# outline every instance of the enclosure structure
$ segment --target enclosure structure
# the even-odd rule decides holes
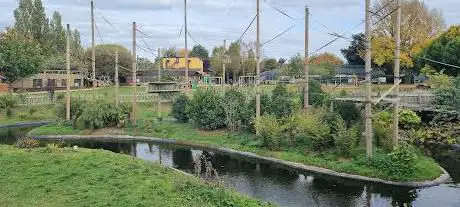
[[[164,97],[176,94],[181,92],[183,87],[178,83],[174,82],[152,82],[148,84],[148,93],[155,94],[157,94],[157,105],[158,119],[160,120],[162,119],[161,112],[161,105],[162,97]]]
[[[255,85],[257,76],[240,76],[239,78],[239,82],[238,82],[240,86]]]

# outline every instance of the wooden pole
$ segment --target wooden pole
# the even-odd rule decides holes
[[[223,68],[221,69],[223,69],[222,78],[222,88],[225,85],[226,81],[226,63],[227,59],[226,50],[226,40],[224,40],[224,55],[222,63]]]
[[[396,47],[395,52],[394,69],[394,73],[395,95],[395,100],[394,104],[393,117],[394,122],[393,124],[394,130],[393,139],[394,145],[396,148],[399,144],[399,106],[400,102],[399,97],[400,71],[400,61],[401,39],[401,2],[400,0],[396,0],[397,2],[396,28],[395,39]]]
[[[187,15],[187,0],[184,0],[184,19],[185,41],[185,76],[186,90],[190,89],[189,88],[189,67],[188,60],[189,62],[188,45],[188,32]]]
[[[366,146],[366,153],[368,158],[372,158],[373,150],[373,141],[372,118],[372,114],[371,95],[372,91],[371,80],[371,50],[371,19],[370,12],[371,4],[370,0],[366,0],[366,11],[365,16],[366,16],[365,20],[366,24],[365,29],[365,42],[366,46],[365,63],[366,85],[366,89],[365,112],[365,124]]]
[[[116,102],[116,106],[120,105],[119,104],[119,55],[118,48],[116,48],[115,59],[115,75],[114,79],[115,83],[115,92]]]
[[[256,121],[258,122],[260,118],[261,114],[261,104],[259,87],[260,81],[260,33],[260,0],[257,0],[257,7],[256,5],[257,11],[257,25],[256,50],[256,57],[257,61],[256,68],[256,81],[255,85],[256,95]],[[255,134],[259,135],[259,131],[257,129]]]
[[[162,107],[161,100],[161,95],[162,94],[158,93],[157,109],[158,113],[158,119],[161,120],[161,105]],[[160,64],[157,65],[158,69],[158,82],[161,82],[161,66]],[[160,63],[161,60],[161,52],[160,48],[158,48],[158,57],[160,60],[158,63]]]
[[[94,10],[94,3],[95,2],[91,1],[91,25],[92,43],[92,81],[93,97],[93,100],[95,95],[96,79],[96,72],[95,65],[96,67],[95,49],[96,51],[95,44],[95,29]]]
[[[309,57],[308,53],[309,47],[309,9],[306,5],[305,10],[305,48],[304,67],[305,76],[304,95],[304,110],[308,110],[309,104]]]
[[[71,120],[71,109],[70,111],[71,103],[70,84],[70,34],[70,26],[71,25],[67,24],[67,29],[66,48],[66,70],[67,74],[66,87],[66,120],[69,121]]]
[[[137,64],[136,45],[136,22],[133,22],[133,45],[132,64],[132,82],[133,86],[132,95],[132,120],[133,124],[136,124],[137,102]]]

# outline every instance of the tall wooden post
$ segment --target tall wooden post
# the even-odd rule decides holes
[[[394,129],[393,140],[394,145],[396,148],[399,144],[399,106],[400,102],[399,98],[399,93],[400,71],[400,61],[401,39],[401,0],[396,0],[397,1],[396,26],[395,39],[396,47],[395,51],[394,70],[395,98],[393,116],[394,123],[393,124]]]
[[[184,0],[184,24],[185,36],[184,34],[185,40],[185,76],[186,90],[190,89],[189,88],[189,63],[188,44],[188,31],[187,14],[187,0]]]
[[[158,57],[159,59],[157,67],[158,67],[158,82],[161,82],[161,64],[160,66],[161,60],[161,51],[159,47],[158,49]],[[161,105],[162,107],[161,99],[161,95],[162,94],[158,93],[157,110],[158,115],[157,115],[159,120],[161,120]]]
[[[224,50],[224,55],[222,63],[223,70],[222,77],[222,86],[224,86],[226,82],[226,63],[227,59],[226,40],[224,40],[224,46],[223,44]]]
[[[308,53],[309,47],[309,9],[306,5],[305,10],[305,48],[304,67],[305,76],[304,95],[304,110],[307,110],[309,106],[309,57]]]
[[[133,86],[132,97],[132,117],[131,117],[133,124],[136,124],[137,102],[137,64],[136,45],[136,22],[133,22],[133,45],[132,64],[132,82]]]
[[[66,70],[67,74],[66,87],[66,120],[69,121],[71,120],[71,109],[70,111],[71,103],[70,84],[70,37],[71,33],[70,30],[70,26],[71,25],[67,24],[67,29],[66,34],[67,32],[66,43]]]
[[[259,87],[260,81],[260,56],[261,58],[260,49],[260,0],[257,0],[257,7],[256,5],[257,11],[257,25],[256,50],[256,62],[257,60],[256,69],[256,81],[255,85],[256,93],[256,121],[258,122],[260,118],[261,114],[261,108],[260,91]],[[259,131],[257,129],[255,134],[259,135]]]
[[[115,83],[115,92],[116,102],[116,106],[120,105],[119,104],[119,55],[118,48],[116,48],[115,59],[115,75],[114,79]]]
[[[95,97],[96,77],[96,68],[95,70],[96,63],[95,52],[96,48],[95,47],[95,28],[94,9],[94,3],[95,2],[91,1],[91,25],[92,43],[92,73],[91,80],[92,78],[91,84],[92,82],[93,96],[93,100]]]
[[[365,123],[366,145],[366,153],[368,158],[372,158],[373,150],[373,141],[372,118],[372,107],[371,103],[372,99],[371,95],[372,91],[371,80],[371,69],[372,71],[371,64],[371,19],[370,12],[371,4],[370,0],[366,0],[366,11],[365,16],[366,16],[365,20],[366,24],[365,29],[365,42],[366,46],[365,63],[366,85],[366,89],[365,112]]]

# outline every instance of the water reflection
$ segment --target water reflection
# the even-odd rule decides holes
[[[200,149],[194,149],[169,145],[159,145],[144,142],[105,140],[107,141],[68,141],[64,144],[70,146],[76,145],[89,148],[110,150],[114,152],[132,155],[145,160],[159,162],[164,165],[194,174],[194,163],[201,157],[205,157],[218,172],[225,186],[233,188],[242,193],[257,198],[272,202],[281,206],[342,206],[346,207],[363,206],[437,206],[448,207],[460,206],[460,189],[455,183],[425,189],[415,189],[376,185],[321,175],[309,172],[297,171],[280,166],[263,163],[258,163],[254,160],[247,160]],[[459,159],[460,155],[441,154],[436,158],[441,161],[454,178],[455,182],[459,182]],[[0,143],[14,143],[17,131],[8,131],[0,132]]]

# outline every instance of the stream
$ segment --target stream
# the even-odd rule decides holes
[[[306,171],[298,171],[274,164],[260,162],[256,160],[251,160],[227,154],[216,153],[211,150],[172,145],[162,145],[146,142],[110,140],[98,141],[92,140],[64,141],[65,146],[76,146],[94,149],[103,149],[118,153],[128,154],[144,160],[152,161],[190,173],[195,174],[195,163],[201,162],[200,157],[212,163],[212,167],[218,172],[219,180],[227,187],[232,188],[243,194],[282,206],[316,206],[320,207],[329,206],[359,207],[364,206],[426,206],[453,207],[460,206],[460,153],[456,152],[445,151],[432,155],[449,173],[454,178],[450,183],[428,188],[415,189],[374,184],[322,175]],[[31,128],[11,128],[9,129],[0,129],[0,144],[13,144],[19,138],[26,134]]]

